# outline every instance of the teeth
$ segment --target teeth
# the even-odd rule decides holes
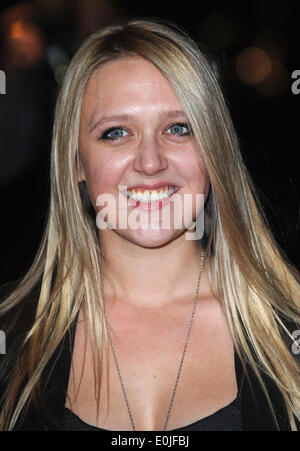
[[[144,202],[156,201],[157,200],[163,199],[172,195],[175,190],[175,187],[167,187],[163,190],[164,189],[150,191],[148,190],[141,191],[135,190],[133,189],[126,192],[128,197],[132,199]]]

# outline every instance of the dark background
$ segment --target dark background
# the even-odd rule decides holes
[[[49,186],[49,160],[53,111],[58,88],[66,65],[82,41],[91,31],[124,17],[154,17],[173,21],[189,33],[217,60],[222,73],[222,82],[239,137],[244,158],[257,187],[274,234],[289,258],[296,266],[300,267],[300,242],[299,227],[300,183],[298,173],[298,141],[300,96],[292,93],[292,72],[300,69],[298,27],[299,15],[294,2],[277,0],[246,1],[241,2],[189,1],[178,2],[141,0],[137,1],[99,0],[34,0],[14,2],[0,1],[0,69],[6,73],[6,94],[0,96],[0,190],[1,214],[0,247],[2,255],[1,262],[0,283],[19,277],[27,270],[38,248],[48,212]]]

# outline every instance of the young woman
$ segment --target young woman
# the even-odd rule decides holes
[[[298,350],[294,332],[300,329],[299,275],[277,247],[265,220],[252,183],[242,160],[236,135],[216,75],[205,57],[190,38],[173,26],[146,20],[132,20],[97,31],[85,41],[71,61],[58,96],[53,134],[51,165],[51,197],[48,223],[38,254],[26,276],[1,297],[1,328],[6,334],[7,353],[2,358],[0,377],[1,395],[1,430],[39,430],[295,430],[299,425],[300,403]]]

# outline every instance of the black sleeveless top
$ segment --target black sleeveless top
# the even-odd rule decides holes
[[[211,415],[191,424],[168,432],[187,431],[242,431],[239,401],[238,396],[233,402]],[[66,431],[108,431],[107,430],[90,425],[84,422],[76,415],[72,411],[65,407],[63,422],[63,430]]]
[[[234,401],[212,414],[200,420],[188,425],[168,432],[187,431],[242,431],[242,426],[240,404],[240,386],[241,376],[237,362],[237,355],[234,351],[236,377],[238,388],[238,394]],[[75,414],[65,406],[62,427],[64,431],[108,431],[105,429],[99,428],[88,424],[83,421]]]

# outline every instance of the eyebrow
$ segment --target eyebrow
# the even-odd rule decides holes
[[[122,114],[120,115],[102,116],[95,124],[91,125],[90,130],[89,128],[90,133],[94,131],[97,128],[107,122],[114,121],[126,121],[134,118],[134,115],[128,114]],[[183,112],[185,111],[178,110],[174,110],[176,111],[168,111],[160,113],[161,117],[165,119],[176,119],[176,118],[185,116],[187,115]]]

